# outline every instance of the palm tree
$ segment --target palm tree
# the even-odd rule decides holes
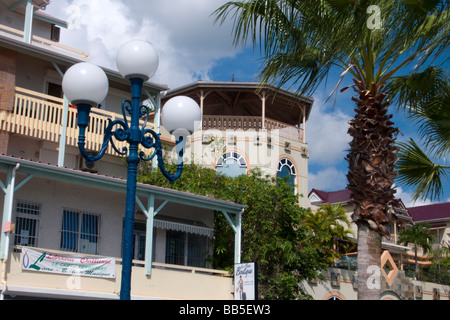
[[[441,159],[450,154],[450,83],[448,75],[442,68],[428,67],[423,72],[397,77],[389,84],[391,94],[398,103],[399,107],[406,110],[414,124],[418,127],[419,138],[423,141],[425,152],[413,138],[404,143],[399,143],[399,149],[397,167],[399,175],[397,183],[415,187],[413,195],[414,200],[428,198],[432,200],[440,198],[443,193],[443,181],[447,176],[450,166],[437,163],[435,159]]]
[[[410,227],[403,230],[399,234],[399,238],[398,242],[401,244],[407,245],[412,242],[415,256],[415,269],[416,277],[418,274],[418,247],[421,246],[425,254],[432,248],[430,243],[434,240],[433,236],[427,232],[427,228],[429,228],[429,224],[425,223],[418,223]]]
[[[273,82],[283,86],[289,85],[297,88],[298,93],[310,95],[335,67],[342,69],[341,80],[347,73],[352,76],[355,95],[352,99],[356,105],[354,118],[350,121],[348,132],[352,138],[347,158],[349,166],[347,178],[354,205],[353,219],[358,227],[358,299],[380,299],[380,287],[367,285],[375,266],[380,266],[381,246],[381,235],[390,236],[385,225],[393,219],[392,210],[396,206],[394,186],[396,153],[395,139],[398,133],[388,113],[389,102],[386,87],[390,80],[413,64],[419,72],[422,66],[430,62],[430,58],[442,55],[448,47],[450,38],[449,14],[447,1],[431,0],[416,1],[364,0],[245,0],[227,3],[216,10],[217,20],[223,23],[230,15],[234,22],[234,37],[235,45],[251,41],[254,46],[260,45],[265,57],[260,75],[261,83]]]
[[[329,264],[334,263],[336,259],[340,258],[340,254],[336,251],[336,247],[338,240],[351,241],[350,236],[354,232],[350,229],[351,223],[348,217],[345,209],[343,209],[341,204],[333,205],[329,204],[325,204],[319,207],[317,211],[307,210],[305,219],[302,221],[302,225],[307,226],[310,232],[305,241],[309,241],[313,243],[317,251],[320,252],[320,259]]]

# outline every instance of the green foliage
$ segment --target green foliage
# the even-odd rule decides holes
[[[185,165],[181,179],[170,185],[158,170],[146,169],[145,174],[141,174],[138,179],[141,182],[223,199],[246,205],[245,211],[242,217],[242,241],[241,260],[257,262],[259,272],[259,299],[282,299],[307,298],[298,285],[302,280],[317,278],[318,271],[326,267],[326,263],[320,260],[317,244],[313,244],[307,236],[311,233],[309,227],[301,224],[309,210],[299,207],[298,202],[298,195],[293,194],[291,186],[282,179],[276,183],[273,178],[264,177],[259,169],[252,170],[249,175],[242,175],[235,178],[231,178],[221,175],[210,169],[191,164]],[[215,218],[215,227],[213,267],[230,270],[233,266],[234,248],[234,235],[227,221],[221,213],[216,213]]]
[[[337,90],[344,76],[348,74],[352,76],[354,84],[341,90],[341,92],[353,87],[358,97],[367,97],[369,103],[373,103],[375,94],[384,99],[390,98],[387,86],[394,77],[403,74],[409,68],[416,72],[421,71],[424,65],[435,62],[438,57],[446,55],[450,43],[449,2],[440,0],[419,1],[407,0],[402,1],[382,0],[325,0],[321,1],[313,0],[294,1],[290,0],[243,0],[227,2],[214,12],[218,22],[223,23],[230,19],[233,23],[234,40],[236,45],[251,43],[255,46],[259,45],[264,55],[259,76],[262,84],[271,83],[295,88],[298,93],[312,95],[318,87],[336,67],[343,70],[339,81],[330,96]],[[360,288],[358,295],[359,299],[370,299],[379,298],[379,290],[367,290]],[[358,252],[358,262],[378,259],[368,250]],[[364,159],[365,153],[375,153],[375,148],[367,147],[354,151],[356,159]],[[360,161],[350,162],[349,173],[353,175],[360,167]],[[354,194],[365,198],[363,188],[355,189]],[[386,180],[381,179],[373,189],[386,189],[382,185]],[[394,161],[385,168],[387,172],[391,172],[394,165]],[[393,180],[386,185],[392,189]],[[378,126],[381,134],[385,126]]]
[[[438,249],[431,250],[430,255],[432,262],[431,266],[427,267],[422,266],[420,272],[420,280],[438,283],[446,285],[450,285],[450,246],[447,244],[441,244]]]
[[[309,227],[308,230],[308,239],[319,253],[319,260],[328,264],[333,264],[336,260],[342,257],[338,249],[338,240],[351,242],[350,235],[354,233],[350,228],[350,221],[345,210],[341,204],[336,205],[326,204],[319,208],[316,212],[309,210],[306,214],[305,220],[302,221],[302,225]],[[345,250],[351,248],[340,248]]]
[[[431,243],[435,238],[426,230],[431,226],[427,223],[417,223],[411,227],[403,230],[399,232],[399,238],[398,242],[401,244],[408,245],[409,243],[413,244],[414,248],[415,258],[415,268],[417,272],[419,270],[418,263],[417,252],[419,246],[423,248],[424,254],[431,250]]]
[[[424,151],[412,138],[407,143],[399,143],[399,160],[396,165],[399,175],[397,180],[399,184],[415,187],[413,195],[414,199],[424,199],[428,198],[432,200],[440,198],[444,192],[442,182],[447,178],[450,167],[444,164],[435,163],[434,159],[438,160],[443,159],[450,153],[450,108],[450,79],[448,74],[445,70],[435,67],[429,67],[422,72],[394,78],[389,85],[388,88],[394,101],[398,103],[400,109],[407,111],[408,117],[418,129],[419,137],[425,147]]]
[[[416,64],[417,70],[433,57],[445,54],[450,39],[449,30],[448,1],[413,1],[367,0],[352,1],[342,0],[327,0],[323,1],[311,0],[294,1],[290,0],[244,0],[227,2],[214,12],[218,22],[233,21],[233,32],[235,45],[251,43],[255,46],[259,45],[265,56],[262,66],[260,76],[264,82],[278,82],[281,86],[290,84],[304,94],[312,94],[320,83],[326,79],[329,71],[336,66],[348,71],[355,79],[363,82],[369,89],[373,83],[381,85],[387,84],[393,75],[408,66]]]
[[[398,242],[402,244],[407,245],[411,242],[415,248],[419,246],[422,247],[425,253],[429,251],[431,248],[430,242],[435,238],[426,230],[430,227],[428,223],[418,223],[403,230],[399,234],[399,240]]]

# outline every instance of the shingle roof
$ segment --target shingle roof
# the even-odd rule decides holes
[[[20,164],[18,172],[34,175],[47,177],[58,180],[68,181],[68,176],[70,183],[88,185],[94,188],[98,188],[122,192],[126,192],[127,183],[126,179],[93,173],[71,168],[63,167],[59,167],[53,164],[45,163],[28,159],[20,158],[9,155],[0,154],[0,170],[6,168],[2,165],[14,164],[12,165]],[[246,206],[241,204],[208,196],[199,195],[189,192],[137,182],[137,194],[144,193],[153,193],[157,198],[169,200],[175,202],[180,202],[188,205],[208,207],[214,210],[225,210],[230,213],[235,213],[243,210]]]
[[[412,218],[417,222],[423,221],[427,221],[441,219],[450,219],[450,202],[445,203],[441,203],[433,204],[407,208]]]
[[[332,191],[330,192],[314,189],[313,188],[309,194],[314,193],[319,197],[322,199],[321,203],[331,203],[329,204],[338,203],[342,203],[349,202],[351,199],[350,194],[350,190],[346,189],[336,191]]]
[[[313,188],[308,196],[309,198],[313,192],[317,196],[322,200],[315,202],[311,202],[312,204],[319,205],[328,203],[329,204],[343,203],[347,203],[351,201],[351,192],[349,189],[345,189],[336,191],[331,191],[331,192],[319,190]],[[396,199],[398,206],[394,208],[398,218],[403,217],[403,219],[411,220],[408,214],[407,210],[401,199]]]

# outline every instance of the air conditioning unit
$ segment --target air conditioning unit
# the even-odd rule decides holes
[[[60,28],[57,26],[53,24],[51,27],[51,40],[57,42],[61,41],[60,40]]]

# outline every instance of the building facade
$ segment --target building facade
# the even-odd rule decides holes
[[[450,286],[437,283],[419,280],[406,276],[406,270],[416,262],[412,244],[407,246],[398,244],[399,232],[415,223],[427,221],[432,223],[430,231],[436,235],[437,243],[448,246],[449,235],[448,228],[450,220],[449,215],[449,203],[406,208],[400,199],[400,205],[392,217],[396,218],[387,227],[391,234],[391,238],[382,237],[381,247],[382,251],[379,284],[381,291],[381,299],[386,300],[450,300]],[[348,252],[340,252],[344,255],[334,266],[323,272],[324,280],[305,281],[301,286],[316,300],[357,300],[357,267],[356,260],[357,252],[356,247]],[[308,196],[314,210],[325,204],[340,204],[346,210],[349,220],[353,210],[349,189],[333,191],[327,191],[312,189]],[[430,258],[419,250],[418,261],[419,265],[427,266],[431,264]],[[357,226],[352,222],[352,232],[357,236]],[[355,244],[358,239],[354,238]]]
[[[430,225],[429,231],[433,235],[434,239],[433,247],[438,248],[444,246],[450,246],[450,202],[440,203],[407,208],[411,216],[416,223],[424,222]]]
[[[89,60],[88,53],[59,44],[59,29],[67,27],[67,23],[44,13],[48,1],[24,1],[2,0],[0,4],[0,185],[3,195],[0,199],[2,225],[0,266],[1,274],[0,290],[2,300],[21,297],[36,298],[67,298],[118,299],[120,290],[123,222],[125,207],[127,167],[124,160],[111,146],[103,158],[92,166],[85,163],[77,147],[76,108],[69,104],[62,91],[61,83],[64,72],[73,64]],[[131,295],[133,299],[233,299],[233,278],[225,271],[211,269],[209,259],[212,253],[211,240],[214,234],[214,214],[225,214],[235,233],[235,261],[240,263],[240,219],[245,206],[230,202],[138,183],[134,232],[134,261],[132,274]],[[108,121],[122,118],[121,101],[130,97],[129,83],[117,71],[104,69],[110,85],[107,97],[91,114],[86,140],[89,152],[99,151]],[[143,97],[158,113],[160,95],[169,88],[146,81],[143,88]],[[85,261],[111,261],[108,266],[86,266]],[[159,132],[159,124],[147,122],[145,127]],[[161,139],[170,147],[172,137],[166,133]],[[117,149],[121,150],[124,144],[116,142]]]
[[[236,82],[198,81],[169,91],[162,98],[162,109],[166,100],[177,95],[189,96],[200,105],[202,118],[197,130],[193,135],[185,153],[186,160],[215,170],[220,173],[232,176],[243,174],[248,174],[251,169],[258,168],[267,176],[275,178],[286,178],[295,188],[295,192],[301,195],[299,199],[299,205],[309,207],[308,195],[308,146],[306,136],[306,123],[312,108],[313,100],[271,85],[262,86],[255,82]]]

